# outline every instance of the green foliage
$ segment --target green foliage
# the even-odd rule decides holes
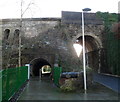
[[[51,70],[50,66],[45,65],[45,66],[42,67],[44,72],[51,72]]]
[[[114,23],[114,22],[118,22],[118,15],[116,13],[112,13],[104,12],[105,13],[101,12],[98,12],[96,13],[98,17],[102,19],[104,22],[105,26],[108,26]]]
[[[120,68],[118,68],[120,65],[119,60],[120,62],[120,56],[119,58],[120,52],[119,48],[120,44],[120,40],[116,39],[115,37],[115,33],[113,32],[112,31],[113,24],[118,22],[118,14],[105,12],[106,13],[98,12],[97,13],[98,17],[102,18],[104,22],[105,29],[104,30],[104,34],[103,36],[105,40],[105,42],[104,46],[106,50],[107,54],[107,60],[108,68],[111,72],[113,75],[120,75]]]
[[[107,41],[106,45],[107,49],[107,56],[108,66],[110,69],[112,73],[112,74],[119,75],[120,75],[120,68],[119,70],[120,62],[119,64],[120,59],[119,54],[120,56],[120,52],[119,48],[120,44],[120,40],[115,39],[114,34],[113,33],[109,33],[109,36],[107,37]]]
[[[70,92],[75,91],[76,88],[75,88],[73,80],[69,79],[65,80],[65,83],[64,84],[60,86],[60,89],[64,92]]]
[[[86,67],[86,71],[89,73],[93,72],[93,69],[89,67]]]

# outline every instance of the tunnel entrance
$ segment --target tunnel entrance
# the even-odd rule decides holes
[[[86,57],[85,55],[86,59],[86,66],[93,68],[94,70],[98,72],[99,69],[100,71],[100,45],[98,41],[93,37],[88,35],[85,35],[85,53]],[[81,46],[82,46],[82,36],[81,36],[77,38],[78,41]],[[81,58],[82,60],[82,55]]]
[[[36,58],[38,59],[34,59],[31,63],[30,65],[31,69],[31,75],[34,76],[41,76],[39,75],[44,76],[49,76],[50,75],[52,71],[50,63],[46,60],[42,58]]]

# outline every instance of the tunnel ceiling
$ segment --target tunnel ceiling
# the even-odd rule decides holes
[[[85,36],[85,46],[87,50],[87,52],[90,52],[98,49],[100,47],[96,46],[98,45],[97,42],[93,37],[89,36]],[[80,41],[79,42],[82,46],[82,36],[81,36],[78,38],[76,39]]]

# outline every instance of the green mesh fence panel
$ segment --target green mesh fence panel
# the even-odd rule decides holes
[[[26,66],[24,67],[13,68],[7,69],[2,71],[2,99],[3,101],[8,100],[9,100],[11,96],[13,96],[16,91],[18,91],[19,88],[24,84],[27,79],[28,73],[28,67]]]
[[[54,67],[54,75],[53,73],[54,83],[57,85],[59,85],[59,81],[61,72],[62,72],[62,68],[60,67]]]
[[[0,70],[0,102],[2,101],[2,70]]]

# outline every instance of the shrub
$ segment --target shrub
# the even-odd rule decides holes
[[[74,87],[74,83],[72,79],[66,79],[64,84],[60,86],[60,89],[65,92],[71,92],[76,90],[75,85]]]

